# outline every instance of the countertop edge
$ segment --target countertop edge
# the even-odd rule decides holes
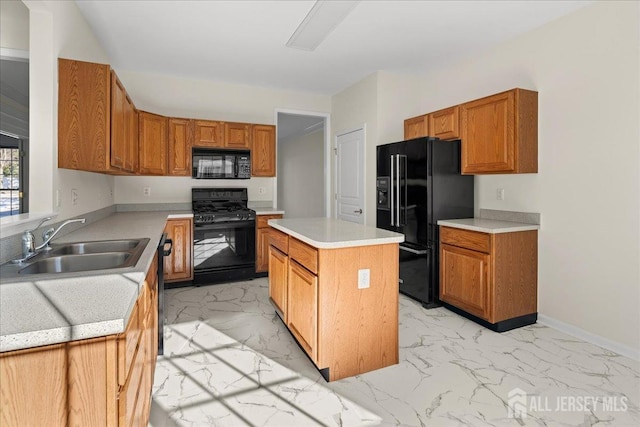
[[[540,229],[540,225],[521,223],[514,223],[506,221],[501,221],[477,219],[471,219],[457,220],[441,220],[437,221],[437,225],[442,226],[486,233],[491,234],[497,234],[526,231],[536,231]],[[470,220],[490,221],[494,223],[495,227],[488,227],[480,225],[470,224],[460,221],[467,221]],[[503,225],[498,225],[499,222]]]

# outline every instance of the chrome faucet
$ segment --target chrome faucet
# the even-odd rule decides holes
[[[35,252],[42,250],[48,251],[52,249],[49,245],[50,242],[63,227],[71,223],[79,222],[81,223],[85,223],[85,218],[79,218],[77,219],[71,219],[66,221],[60,225],[57,229],[51,228],[45,231],[42,236],[43,238],[43,243],[35,248]]]
[[[34,231],[42,226],[43,223],[52,219],[52,217],[45,217],[34,229],[24,231],[22,235],[22,252],[23,258],[20,260],[15,260],[20,262],[30,258],[36,254],[35,243],[35,238],[33,232]]]

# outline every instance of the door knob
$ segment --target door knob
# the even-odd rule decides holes
[[[355,210],[354,213],[362,214],[362,209],[357,209],[359,210]]]

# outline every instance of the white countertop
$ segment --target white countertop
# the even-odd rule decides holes
[[[376,245],[394,243],[400,243],[404,241],[404,236],[398,233],[345,221],[327,218],[296,218],[294,219],[271,219],[267,223],[274,228],[292,236],[314,247],[321,249],[332,249],[350,247]]]
[[[256,212],[256,215],[273,215],[277,214],[284,215],[285,211],[276,209],[277,208],[253,207],[255,208],[251,208]]]
[[[157,244],[164,229],[167,218],[182,218],[191,217],[192,213],[166,212],[136,212],[116,213],[104,219],[85,226],[54,241],[53,243],[105,240],[125,238],[150,238],[149,242],[135,267],[85,272],[4,278],[0,277],[0,352],[46,345],[119,333],[123,332],[152,261],[157,253]]]
[[[539,230],[540,226],[537,224],[532,224],[504,221],[476,218],[469,218],[465,219],[439,220],[436,224],[443,226],[481,232],[492,234],[515,232],[524,231]]]

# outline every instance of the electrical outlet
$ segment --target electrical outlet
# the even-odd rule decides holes
[[[359,269],[358,272],[358,289],[364,289],[369,288],[370,284],[370,270],[368,269]]]
[[[78,201],[78,190],[76,189],[72,189],[71,192],[71,199],[72,205],[77,205]]]
[[[505,196],[505,190],[502,188],[498,188],[496,194],[497,201],[498,200],[504,200]]]
[[[259,194],[265,194],[266,192],[266,191],[265,187],[259,187]]]
[[[151,194],[151,188],[149,187],[144,187],[143,190],[143,195],[146,196],[150,196]]]

